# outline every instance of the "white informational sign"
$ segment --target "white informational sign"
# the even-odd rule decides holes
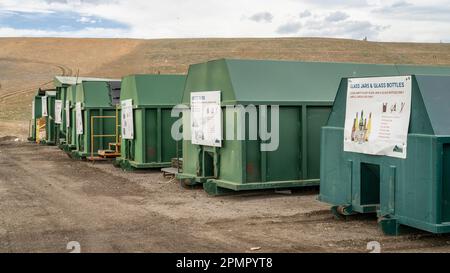
[[[123,100],[121,103],[121,128],[122,138],[125,139],[134,139],[134,129],[133,108],[133,104],[131,99],[127,100]]]
[[[76,131],[77,135],[82,135],[83,133],[83,119],[81,103],[76,103]]]
[[[43,96],[42,98],[41,96],[42,110],[42,115],[43,117],[47,117],[48,116],[47,105],[47,96]]]
[[[407,138],[411,112],[412,76],[400,76],[398,77],[389,77],[357,78],[348,80],[347,101],[344,137],[344,151],[361,153],[373,155],[383,155],[393,157],[406,159],[407,153]]]
[[[70,102],[68,101],[67,100],[65,106],[66,126],[67,128],[70,127]]]
[[[208,92],[195,92],[191,93],[191,134],[192,144],[216,147],[222,147],[222,122],[221,99],[221,91],[210,91]]]
[[[32,104],[32,120],[36,119],[35,118],[35,102],[33,99]]]
[[[61,124],[62,122],[62,101],[60,100],[55,100],[55,124]]]

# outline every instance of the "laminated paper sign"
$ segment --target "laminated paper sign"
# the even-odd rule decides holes
[[[76,131],[77,135],[82,135],[83,133],[83,121],[82,110],[81,103],[76,103]]]
[[[121,102],[121,122],[122,138],[125,139],[134,139],[134,130],[133,109],[133,104],[131,99],[127,100],[125,100]]]
[[[222,147],[222,122],[221,99],[221,91],[210,91],[208,92],[195,92],[191,93],[191,134],[192,144],[216,147]]]
[[[66,122],[66,126],[67,128],[70,127],[70,102],[68,101],[66,101],[65,110]]]
[[[55,100],[55,123],[57,124],[61,124],[62,122],[62,101],[60,100]]]
[[[397,77],[389,77],[357,78],[348,80],[347,100],[344,139],[344,151],[349,152],[354,152],[373,155],[381,155],[406,159],[407,153],[407,138],[411,112],[411,93],[412,91],[411,76],[401,76]]]
[[[42,110],[42,115],[43,117],[47,117],[48,116],[47,107],[47,96],[43,96],[42,98],[41,96]]]

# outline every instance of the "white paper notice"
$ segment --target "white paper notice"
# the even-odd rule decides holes
[[[121,103],[121,124],[122,138],[125,139],[134,139],[134,129],[133,108],[133,104],[131,99],[127,100],[123,100]]]
[[[67,128],[70,127],[70,102],[68,101],[67,100],[65,106],[66,126]]]
[[[62,122],[62,101],[60,100],[55,100],[55,124],[61,124]]]
[[[77,135],[82,135],[83,133],[83,119],[81,103],[76,103],[76,131]]]
[[[208,92],[195,92],[191,93],[191,134],[192,144],[216,147],[222,147],[222,122],[221,99],[221,91],[210,91]]]
[[[399,77],[389,77],[357,78],[348,80],[347,101],[345,125],[344,138],[344,151],[361,153],[375,155],[382,155],[405,159],[407,155],[407,138],[410,120],[411,108],[411,95],[412,91],[411,76],[401,76]]]
[[[41,96],[42,110],[42,115],[43,117],[47,117],[48,116],[47,105],[47,96],[43,96],[42,98]]]

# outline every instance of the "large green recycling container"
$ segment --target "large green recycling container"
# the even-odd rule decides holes
[[[171,117],[171,112],[173,107],[181,103],[186,76],[182,75],[133,75],[125,77],[122,81],[121,98],[122,102],[131,100],[132,107],[133,125],[134,133],[132,137],[128,137],[122,134],[121,157],[116,159],[122,168],[128,170],[135,168],[139,169],[146,168],[157,168],[171,166],[171,160],[177,156],[176,141],[171,135],[172,126],[177,119],[176,117]],[[125,121],[123,117],[121,121]]]
[[[209,193],[215,195],[232,191],[275,188],[286,188],[319,185],[320,169],[320,135],[321,127],[326,124],[341,77],[356,76],[385,75],[396,74],[400,71],[416,71],[427,70],[434,71],[433,68],[423,68],[411,66],[360,64],[269,61],[239,60],[230,60],[224,59],[190,66],[183,97],[183,104],[190,106],[191,94],[201,91],[220,91],[222,109],[231,105],[254,105],[258,107],[262,105],[279,105],[279,147],[274,151],[260,151],[261,137],[256,140],[224,140],[221,147],[192,144],[191,140],[183,140],[183,165],[182,172],[176,176],[186,184],[202,183],[205,190]],[[226,135],[227,116],[223,113],[223,136]],[[188,121],[183,121],[183,130],[187,131],[192,124]],[[249,128],[248,123],[245,129],[248,134]]]
[[[346,114],[348,79],[342,80],[330,118],[322,133],[320,200],[333,205],[333,211],[336,215],[377,212],[380,225],[385,233],[395,235],[399,233],[403,225],[435,233],[445,233],[450,231],[450,109],[447,104],[450,99],[450,76],[420,76],[412,76],[410,124],[407,133],[406,158],[399,158],[388,156],[344,151],[344,126]],[[442,68],[440,73],[450,73],[449,68]],[[402,68],[399,73],[408,74]]]
[[[58,124],[55,123],[56,141],[57,145],[62,149],[66,151],[71,151],[75,146],[74,138],[71,129],[75,129],[71,124],[71,112],[74,108],[75,101],[76,97],[76,84],[85,81],[113,81],[112,79],[96,78],[83,77],[63,76],[54,76],[54,85],[56,89],[56,100],[61,100],[61,115],[60,113],[61,122]],[[69,115],[68,119],[65,115]],[[67,105],[69,107],[66,109]]]
[[[110,143],[116,143],[119,133],[118,131],[119,117],[117,107],[120,102],[120,81],[110,81],[106,82],[98,81],[83,81],[79,84],[77,84],[75,110],[74,112],[75,120],[75,134],[76,149],[71,152],[72,157],[79,159],[84,159],[91,156],[98,156],[98,150],[107,150]]]
[[[36,120],[42,117],[42,103],[41,98],[44,94],[38,90],[32,101],[32,113],[31,124],[29,129],[30,131],[28,140],[34,142],[36,141]]]

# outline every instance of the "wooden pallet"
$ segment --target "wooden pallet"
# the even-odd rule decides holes
[[[165,168],[161,169],[161,173],[162,172],[164,177],[175,177],[175,176],[178,172],[178,170],[179,169],[171,167],[173,168]]]
[[[101,157],[106,159],[111,158],[115,158],[120,156],[121,154],[116,152],[115,150],[100,150],[98,151],[99,157]]]

